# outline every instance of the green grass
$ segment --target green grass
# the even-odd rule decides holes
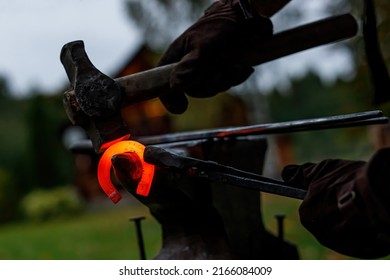
[[[131,217],[144,216],[149,214],[145,209],[137,207],[137,208],[123,208],[93,213],[85,214],[79,217],[65,220],[60,220],[38,224],[39,223],[25,223],[6,226],[0,228],[0,259],[23,260],[44,260],[48,259],[61,260],[80,260],[89,259],[96,260],[107,259],[111,260],[124,259],[139,259],[139,254],[134,223],[127,221]],[[152,219],[149,217],[141,223],[145,229],[144,236],[147,257],[152,257],[158,250],[161,242],[160,240],[159,225]]]
[[[4,226],[0,227],[0,259],[17,260],[102,260],[139,259],[139,254],[134,223],[128,221],[130,217],[146,216],[146,220],[142,222],[143,233],[147,258],[150,259],[157,254],[161,245],[161,230],[159,225],[150,215],[146,208],[137,206],[129,207],[114,207],[107,210],[84,214],[76,218],[59,220],[43,223],[22,223]],[[322,246],[300,225],[298,215],[299,200],[291,199],[272,195],[262,194],[262,209],[264,221],[267,229],[276,234],[277,230],[275,215],[280,214],[285,214],[285,239],[298,247],[301,259],[311,260],[316,259],[351,259],[345,256],[336,253]]]

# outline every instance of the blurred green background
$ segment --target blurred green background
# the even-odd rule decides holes
[[[118,206],[109,205],[105,197],[91,200],[77,188],[76,167],[79,163],[65,147],[63,141],[64,131],[69,125],[62,103],[62,92],[48,93],[32,87],[30,94],[21,98],[11,90],[5,76],[0,78],[0,191],[0,259],[139,259],[134,226],[128,219],[132,217],[147,216],[142,225],[148,258],[152,258],[159,250],[161,243],[160,229],[145,207],[131,199]],[[376,109],[382,109],[388,116],[389,106],[372,107],[373,90],[365,58],[362,38],[360,33],[357,37],[339,45],[353,60],[353,73],[347,77],[342,77],[326,84],[318,73],[313,70],[301,77],[289,79],[288,87],[262,91],[253,81],[236,92],[235,96],[242,96],[245,104],[262,104],[248,109],[248,123],[275,122],[343,114]],[[305,132],[288,135],[288,154],[286,163],[300,163],[328,158],[367,159],[377,147],[375,129],[364,127],[313,132]],[[302,259],[343,259],[347,258],[323,247],[300,225],[297,212],[299,201],[263,194],[262,210],[267,228],[276,233],[275,214],[286,214],[286,239],[297,245]],[[145,45],[158,57],[175,34],[161,34],[161,24],[156,24],[162,19],[149,17],[147,3],[140,1],[126,1],[130,20],[136,22],[140,29],[145,31]],[[171,116],[174,131],[212,127],[216,125],[215,116],[216,109],[223,101],[216,98],[210,100],[192,100],[190,111],[180,116]],[[387,63],[390,53],[389,20],[390,2],[383,0],[377,0],[379,20],[378,31],[384,57]],[[328,13],[332,14],[342,8],[350,11],[359,18],[362,11],[362,1],[325,1]],[[183,1],[187,8],[180,19],[188,23],[193,22],[211,1]],[[177,11],[173,1],[155,1],[163,5],[168,17]],[[301,16],[302,11],[290,10],[285,19],[287,27],[288,21]],[[284,137],[269,136],[270,143],[275,143]],[[259,71],[273,71],[272,65],[263,67]],[[277,176],[282,166],[274,168],[273,175]],[[202,115],[202,120],[194,124],[194,118]],[[156,44],[156,36],[160,36],[160,40]]]

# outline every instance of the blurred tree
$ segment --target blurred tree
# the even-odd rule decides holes
[[[352,58],[354,72],[342,79],[337,79],[331,83],[324,83],[317,73],[312,72],[301,78],[291,80],[287,90],[274,90],[267,98],[270,105],[270,113],[273,120],[282,121],[286,120],[317,117],[322,116],[348,113],[367,110],[382,109],[386,115],[390,115],[389,104],[378,106],[373,106],[373,95],[374,89],[370,77],[371,73],[368,68],[362,33],[360,32],[354,39],[343,42],[342,47]],[[326,157],[339,157],[357,159],[365,158],[373,152],[372,143],[367,128],[358,128],[354,129],[348,129],[296,134],[291,136],[295,151],[296,160],[300,162],[309,161],[317,161]],[[389,57],[390,53],[389,40],[390,23],[389,19],[390,1],[376,0],[376,4],[379,41],[385,62],[389,66]],[[326,3],[326,13],[337,14],[341,11],[351,11],[360,23],[363,16],[363,1],[356,1],[340,0]]]
[[[313,107],[319,114],[325,110],[329,113],[342,113],[372,108],[372,96],[373,88],[370,79],[370,75],[367,64],[362,32],[359,32],[358,36],[351,40],[343,41],[341,45],[337,43],[337,48],[341,48],[354,58],[352,60],[354,72],[350,73],[342,79],[336,79],[333,83],[323,84],[318,78],[315,82],[315,76],[319,73],[309,72],[307,76],[301,79],[293,79],[290,86],[285,91],[281,90],[272,91],[279,97],[271,97],[273,112],[273,118],[280,119],[286,117],[286,112],[289,118],[300,116],[304,117],[308,116],[313,117]],[[379,41],[385,62],[389,67],[390,59],[390,2],[385,0],[375,0],[377,15]],[[360,23],[364,12],[363,8],[364,4],[363,0],[358,1],[344,0],[321,0],[324,4],[323,9],[323,13],[327,15],[339,14],[343,12],[351,12]],[[298,10],[303,8],[305,3],[300,3],[300,7],[291,4],[291,8],[297,10],[294,14],[299,15],[289,19],[293,21],[300,17],[304,17]],[[294,116],[294,110],[283,108],[277,108],[287,103],[287,99],[295,104],[297,109]],[[307,90],[310,86],[311,83],[311,94],[307,94]],[[297,2],[310,2],[302,0]],[[283,102],[282,97],[286,98]]]
[[[30,97],[20,99],[10,90],[6,78],[0,77],[0,162],[0,222],[8,221],[18,216],[18,203],[23,196],[34,188],[51,188],[70,183],[73,167],[73,163],[71,157],[61,143],[61,125],[67,120],[62,105],[61,96],[48,95],[37,91],[32,91]]]
[[[18,202],[20,198],[20,190],[19,179],[17,171],[17,167],[19,160],[25,150],[24,147],[24,125],[21,121],[22,117],[22,108],[18,106],[18,101],[13,98],[6,79],[5,77],[0,77],[0,144],[0,223],[14,219],[17,215]]]
[[[26,112],[26,121],[28,129],[27,154],[27,170],[30,187],[51,188],[68,183],[73,170],[69,153],[65,151],[61,137],[61,124],[65,122],[66,118],[62,105],[61,96],[45,96],[39,93],[33,93],[28,100],[28,108]]]
[[[25,135],[23,133],[23,125],[20,121],[22,118],[22,110],[18,110],[15,108],[19,108],[18,101],[13,98],[9,88],[7,80],[3,77],[0,77],[0,130],[1,128],[0,139],[1,144],[0,148],[2,151],[0,159],[0,165],[11,165],[15,158],[15,155],[19,154],[23,149],[23,139]]]
[[[0,77],[0,97],[2,101],[9,99],[9,94],[10,96],[8,84],[6,78],[2,77]],[[0,103],[3,104],[3,102]]]
[[[18,217],[19,201],[30,191],[35,188],[52,188],[70,183],[73,170],[73,162],[70,154],[65,149],[61,141],[61,127],[67,120],[62,104],[62,95],[49,95],[33,89],[28,98],[16,98],[14,93],[10,90],[6,77],[0,77],[0,194],[0,223],[9,221]]]
[[[126,0],[128,10],[130,17],[144,33],[145,42],[149,48],[161,53],[182,31],[200,17],[204,9],[214,1],[212,0],[187,0],[183,1],[167,0],[150,0],[146,1],[136,0]]]

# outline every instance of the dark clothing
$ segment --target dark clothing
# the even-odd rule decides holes
[[[317,164],[310,163],[286,166],[282,173],[283,180],[295,186],[302,186],[309,191],[299,209],[301,224],[312,233],[321,244],[343,254],[359,258],[378,258],[390,255],[390,148],[378,150],[368,162],[333,159],[325,160]]]

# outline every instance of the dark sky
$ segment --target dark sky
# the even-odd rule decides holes
[[[0,52],[0,74],[8,78],[14,92],[23,95],[32,85],[46,91],[55,90],[63,86],[66,81],[66,76],[59,59],[59,55],[62,47],[67,42],[81,39],[85,42],[88,55],[95,66],[108,74],[117,66],[124,57],[128,58],[135,48],[140,40],[139,35],[124,11],[123,0],[73,0],[59,1],[37,0],[14,0],[0,2],[0,33],[1,37]]]

